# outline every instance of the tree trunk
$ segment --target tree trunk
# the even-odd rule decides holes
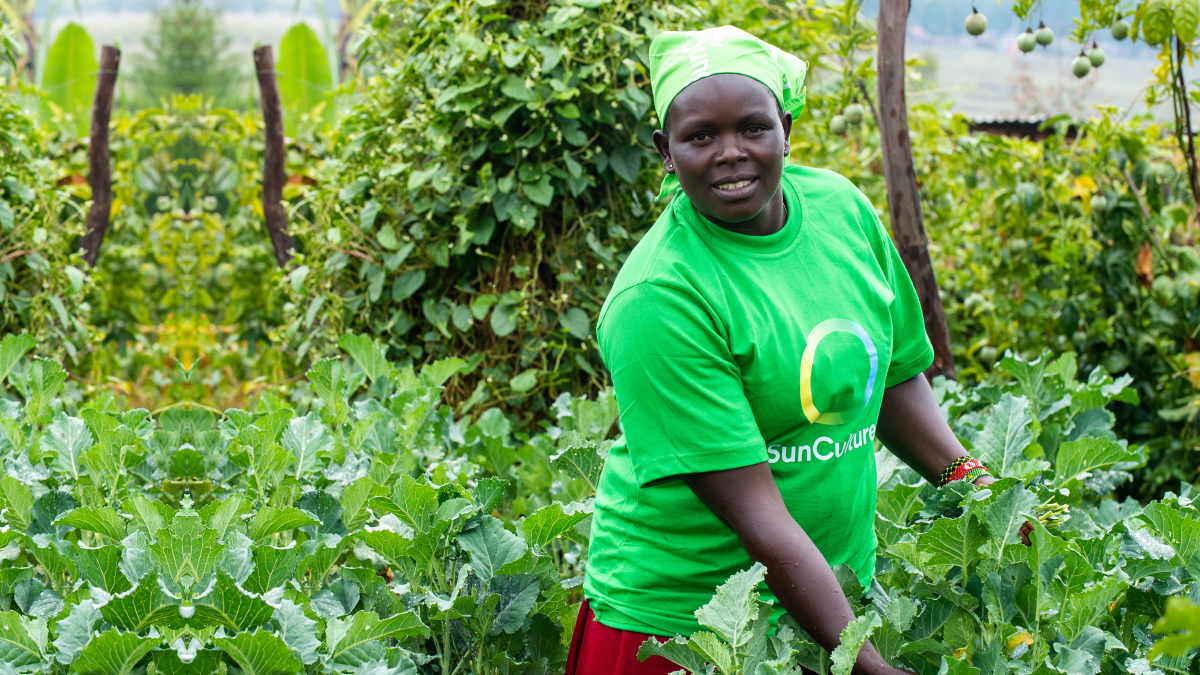
[[[34,16],[32,12],[24,16],[25,27],[24,38],[26,52],[24,56],[24,63],[22,64],[27,72],[28,77],[31,84],[36,82],[36,58],[38,43],[38,37],[35,31]]]
[[[878,23],[878,89],[879,123],[889,210],[895,244],[916,289],[923,311],[925,328],[934,350],[934,362],[925,374],[929,379],[941,374],[950,379],[957,379],[949,334],[927,245],[927,237],[923,222],[918,184],[916,180],[908,124],[904,81],[905,73],[904,47],[909,0],[881,0]]]
[[[283,116],[272,46],[258,47],[254,52],[255,63],[264,119],[265,135],[262,202],[265,224],[273,245],[278,264],[282,267],[291,259],[294,242],[287,229],[286,214],[282,204],[282,191],[285,179],[285,152]]]
[[[351,14],[343,10],[341,18],[337,42],[339,70],[338,77],[338,83],[343,82],[351,70],[357,67],[354,57],[349,48],[349,42],[352,36],[351,23],[352,18]]]
[[[92,203],[87,220],[87,230],[80,244],[84,260],[91,266],[95,266],[109,222],[112,203],[112,182],[109,145],[109,129],[115,85],[119,69],[120,51],[112,46],[102,46],[98,75],[91,116],[89,143],[89,182],[92,193]]]

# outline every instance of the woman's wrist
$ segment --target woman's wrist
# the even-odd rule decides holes
[[[963,455],[954,460],[941,472],[937,486],[942,487],[954,481],[962,480],[975,483],[984,476],[989,475],[988,470],[980,461],[968,455]]]

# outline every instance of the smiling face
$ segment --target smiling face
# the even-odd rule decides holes
[[[783,200],[780,186],[792,120],[790,113],[781,113],[777,100],[766,86],[747,76],[735,74],[718,74],[696,81],[681,92],[670,105],[664,131],[655,131],[654,140],[668,172],[676,174],[682,189],[699,211],[715,224],[735,232],[758,235],[770,234],[782,228],[784,220]]]

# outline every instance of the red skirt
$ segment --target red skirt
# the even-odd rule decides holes
[[[654,637],[663,643],[668,638],[612,628],[597,621],[586,599],[581,604],[570,647],[565,675],[667,675],[682,668],[662,657],[653,656],[644,661],[638,661],[637,652],[647,638]]]

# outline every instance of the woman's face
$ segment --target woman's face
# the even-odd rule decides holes
[[[782,197],[778,197],[792,119],[790,113],[780,114],[776,98],[765,85],[749,77],[735,74],[718,74],[701,79],[685,88],[673,101],[669,109],[666,133],[655,131],[654,140],[668,172],[676,174],[684,192],[700,212],[718,224],[738,224],[726,229],[755,234],[770,233],[782,226]],[[764,219],[777,220],[777,225],[756,222]]]

